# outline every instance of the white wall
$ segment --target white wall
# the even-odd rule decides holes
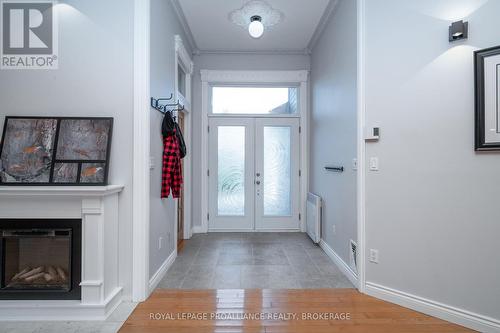
[[[59,17],[59,70],[0,70],[0,125],[3,130],[4,115],[55,116],[109,116],[114,118],[114,124],[109,179],[110,184],[124,184],[126,189],[120,195],[119,235],[120,243],[120,284],[125,287],[126,298],[131,295],[132,221],[132,162],[133,128],[132,124],[133,114],[133,0],[88,1],[80,0],[68,0],[57,6]]]
[[[499,251],[500,220],[498,206],[500,195],[500,153],[474,153],[474,99],[473,50],[500,45],[500,0],[471,0],[385,0],[366,2],[366,115],[368,124],[380,123],[382,136],[379,142],[367,144],[367,158],[377,155],[380,159],[380,172],[366,171],[366,229],[367,251],[371,248],[379,249],[380,264],[367,263],[367,281],[385,286],[476,313],[500,319],[500,268]],[[469,21],[469,39],[464,42],[448,43],[448,30],[451,20],[463,19]]]
[[[201,200],[201,148],[203,143],[201,141],[201,131],[207,129],[201,129],[202,89],[200,70],[204,69],[211,70],[301,70],[310,68],[310,57],[306,55],[277,55],[271,54],[267,55],[237,54],[203,54],[194,57],[193,94],[193,139],[192,143],[193,147],[192,171],[193,175],[193,209],[192,213],[193,219],[192,226],[201,226],[201,208],[200,204]]]
[[[167,199],[160,199],[163,144],[161,130],[163,115],[152,109],[150,138],[151,142],[151,150],[150,154],[154,159],[155,168],[151,170],[150,187],[150,275],[152,277],[175,248],[174,240],[175,216],[175,203],[171,196]],[[170,1],[160,0],[151,0],[151,95],[155,97],[167,97],[174,92],[175,76],[175,34],[180,35],[187,49],[189,47],[181,26]],[[163,247],[159,249],[159,237],[163,237]]]
[[[357,71],[356,52],[357,54],[356,38],[357,34],[356,1],[348,0],[340,0],[334,13],[312,52],[311,93],[312,97],[310,159],[310,191],[321,196],[323,200],[322,223],[322,238],[348,265],[350,258],[350,240],[357,240],[356,199],[356,172],[352,167],[352,160],[357,156],[357,96],[356,91]],[[336,173],[323,169],[327,165],[345,166],[344,173]],[[335,224],[336,233],[332,232]]]

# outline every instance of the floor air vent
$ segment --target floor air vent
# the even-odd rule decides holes
[[[352,240],[350,240],[350,266],[353,271],[357,273],[357,243]]]

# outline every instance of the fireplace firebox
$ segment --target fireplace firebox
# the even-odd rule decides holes
[[[81,300],[81,219],[0,219],[0,299],[19,300]]]

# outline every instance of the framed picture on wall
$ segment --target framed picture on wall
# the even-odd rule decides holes
[[[6,117],[0,147],[0,185],[107,185],[113,122],[113,118],[39,117]]]
[[[500,150],[500,46],[477,51],[474,54],[475,78],[475,151],[482,151]]]

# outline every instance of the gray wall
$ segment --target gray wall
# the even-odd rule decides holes
[[[131,296],[132,220],[132,165],[133,123],[133,0],[88,1],[78,0],[69,0],[58,6],[59,14],[59,70],[0,70],[0,125],[3,130],[4,115],[59,116],[114,116],[114,123],[109,184],[123,184],[126,188],[120,196],[119,228],[120,250],[120,284],[124,286],[126,298]]]
[[[357,36],[356,1],[348,0],[341,0],[319,40],[312,52],[312,64],[311,93],[312,97],[311,130],[310,191],[323,197],[322,239],[335,250],[338,255],[348,264],[350,259],[350,240],[357,240],[356,197],[356,172],[352,167],[352,161],[357,155],[357,104],[356,85],[357,77],[356,44]],[[342,173],[335,173],[323,170],[325,165],[342,165],[346,170]],[[332,232],[335,224],[336,233]]]
[[[150,277],[156,272],[175,248],[174,241],[175,215],[175,203],[171,196],[167,199],[160,199],[161,189],[162,155],[163,149],[161,130],[162,115],[158,112],[151,110],[151,150],[150,154],[154,160],[155,168],[151,170],[150,189]],[[160,0],[151,0],[151,95],[157,97],[167,97],[174,92],[175,76],[175,34],[180,35],[186,48],[190,53],[186,38],[170,1]],[[163,247],[159,249],[159,237],[163,237]]]
[[[500,319],[500,262],[498,258],[500,229],[498,203],[500,196],[500,153],[475,153],[473,144],[474,132],[474,99],[473,50],[494,46],[500,44],[500,0],[485,1],[385,0],[366,2],[366,108],[368,124],[378,122],[381,126],[380,142],[367,144],[367,158],[377,155],[380,159],[380,172],[367,171],[366,196],[366,227],[367,249],[379,249],[380,264],[367,264],[367,281],[390,287],[452,306]],[[470,26],[468,41],[449,44],[447,35],[450,21],[465,18]]]
[[[259,55],[227,54],[202,54],[194,57],[195,68],[193,78],[193,139],[192,143],[193,147],[193,157],[192,161],[193,183],[193,209],[192,213],[193,219],[193,226],[200,226],[202,217],[200,204],[201,200],[201,149],[202,145],[201,138],[202,86],[201,81],[200,70],[206,69],[209,70],[299,70],[310,69],[310,57],[306,55]]]

